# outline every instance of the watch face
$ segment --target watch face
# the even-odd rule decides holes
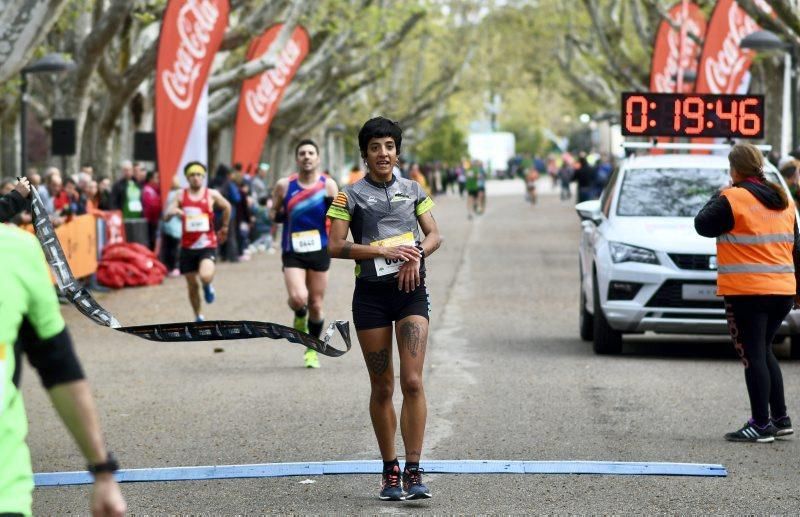
[[[627,92],[622,94],[622,110],[621,114],[622,132],[624,136],[703,137],[761,139],[764,135],[764,121],[765,107],[763,95],[666,94],[645,92]]]

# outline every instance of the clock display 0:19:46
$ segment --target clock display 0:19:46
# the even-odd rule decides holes
[[[667,136],[738,136],[748,138],[758,138],[763,130],[763,97],[739,95],[719,95],[665,94],[644,93],[640,94],[624,94],[625,110],[625,130],[630,135]]]

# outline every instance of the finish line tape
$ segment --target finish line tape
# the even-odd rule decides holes
[[[104,326],[148,340],[162,342],[188,342],[264,338],[281,339],[313,349],[321,354],[331,357],[339,357],[350,350],[351,344],[348,321],[337,320],[330,324],[322,339],[276,323],[252,321],[214,321],[156,324],[123,327],[113,315],[97,303],[89,292],[76,281],[72,273],[60,243],[37,191],[32,189],[32,209],[35,232],[56,280],[60,292],[84,315],[99,325]],[[336,330],[345,342],[346,349],[337,349],[330,344]]]
[[[572,474],[725,477],[727,472],[724,466],[712,464],[585,461],[507,461],[485,460],[447,460],[443,461],[424,461],[421,465],[427,474]],[[339,461],[335,462],[279,463],[139,469],[127,469],[118,471],[115,475],[118,482],[146,482],[278,477],[356,474],[377,474],[381,472],[382,461]],[[34,475],[35,487],[77,485],[94,483],[92,477],[87,471],[39,473]]]

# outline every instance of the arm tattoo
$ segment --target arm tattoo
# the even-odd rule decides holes
[[[368,370],[374,375],[378,376],[383,374],[388,367],[390,358],[389,349],[384,349],[377,352],[368,352],[365,354],[365,358]]]
[[[421,324],[410,321],[402,324],[399,330],[399,346],[407,349],[412,357],[416,358],[419,351],[424,353],[425,343],[423,337],[423,330]]]
[[[349,241],[345,241],[345,242],[342,247],[340,254],[341,258],[345,259],[349,259],[350,257],[351,249],[353,245],[354,244]]]

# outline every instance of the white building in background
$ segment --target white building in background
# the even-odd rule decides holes
[[[483,162],[487,172],[493,173],[494,171],[505,170],[509,159],[515,156],[515,134],[508,132],[474,132],[468,134],[468,151],[470,159],[477,159]]]

